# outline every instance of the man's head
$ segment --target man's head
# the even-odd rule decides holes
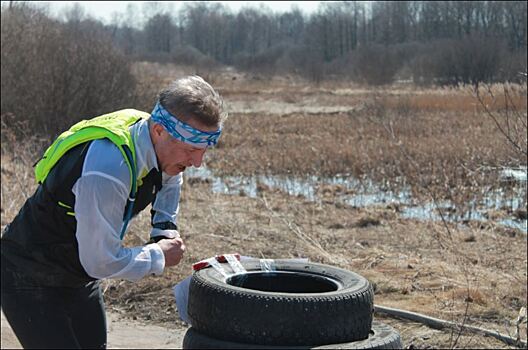
[[[190,76],[172,82],[169,87],[161,91],[158,101],[151,114],[150,122],[150,133],[160,168],[169,175],[175,175],[184,171],[186,167],[191,166],[200,167],[206,148],[216,144],[221,131],[222,125],[227,117],[222,99],[216,91],[206,82],[198,76]]]

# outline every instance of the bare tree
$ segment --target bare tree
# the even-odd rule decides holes
[[[172,48],[177,43],[173,43],[173,38],[175,38],[177,33],[176,28],[173,23],[170,15],[166,14],[160,14],[158,13],[149,19],[146,24],[144,31],[145,33],[146,47],[150,52],[159,53],[170,53]]]
[[[350,1],[322,2],[317,11],[305,17],[297,7],[281,14],[273,13],[268,7],[247,5],[235,14],[222,4],[209,2],[186,2],[177,13],[171,7],[173,3],[151,2],[142,5],[141,10],[129,8],[106,28],[117,45],[127,54],[132,54],[143,59],[188,61],[193,56],[197,62],[216,62],[271,74],[287,67],[312,76],[326,76],[325,72],[337,72],[341,64],[341,74],[355,70],[352,63],[363,57],[377,45],[386,46],[385,51],[394,53],[390,59],[396,63],[393,67],[406,67],[406,71],[413,71],[419,82],[471,83],[512,79],[523,65],[526,49],[526,2],[518,1],[501,2],[497,1],[378,1],[370,2]],[[81,7],[70,7],[69,22],[85,20]],[[312,57],[296,57],[301,52]],[[374,72],[362,74],[373,76]],[[440,62],[438,55],[445,60]]]

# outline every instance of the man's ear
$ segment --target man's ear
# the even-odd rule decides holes
[[[154,122],[152,129],[153,133],[158,137],[161,137],[163,134],[165,130],[163,126],[161,124],[155,123]]]
[[[159,139],[160,141],[163,137],[163,134],[165,131],[164,127],[160,124],[156,123],[153,123],[150,129],[150,131],[151,139],[154,144],[157,144]]]

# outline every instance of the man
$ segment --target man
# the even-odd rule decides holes
[[[192,76],[174,81],[169,87],[161,92],[151,115],[132,109],[119,111],[78,123],[61,135],[48,149],[35,168],[36,179],[40,184],[33,196],[28,199],[14,220],[6,228],[1,240],[1,308],[22,345],[27,348],[106,348],[106,320],[99,280],[105,278],[122,278],[134,281],[151,274],[160,275],[165,268],[179,264],[186,247],[178,232],[177,221],[178,207],[183,170],[190,166],[200,167],[206,148],[217,144],[223,121],[228,117],[223,108],[223,101],[216,91],[200,77]],[[152,229],[148,245],[130,248],[123,247],[122,240],[130,219],[152,202]]]

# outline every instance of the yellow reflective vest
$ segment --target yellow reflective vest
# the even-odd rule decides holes
[[[131,185],[129,198],[126,207],[124,224],[121,233],[122,238],[132,214],[132,209],[137,191],[137,176],[135,147],[129,131],[129,127],[142,119],[147,119],[150,115],[147,113],[133,109],[124,109],[87,120],[83,120],[73,126],[58,137],[45,152],[41,159],[35,165],[35,177],[37,182],[42,184],[45,180],[52,168],[67,151],[80,144],[97,139],[107,138],[116,145],[122,154],[128,166],[131,178]]]

